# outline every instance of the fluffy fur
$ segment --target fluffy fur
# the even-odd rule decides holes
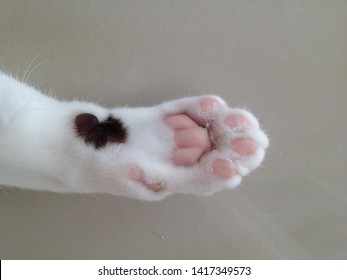
[[[209,95],[222,104],[221,108],[213,108],[208,112],[202,111],[198,103],[203,97],[193,97],[166,102],[150,108],[119,108],[107,109],[87,102],[61,102],[42,94],[38,91],[0,72],[0,185],[58,192],[99,193],[107,193],[126,196],[146,200],[157,200],[174,193],[189,193],[205,195],[222,189],[234,187],[240,183],[242,177],[262,163],[268,143],[267,138],[260,128],[257,119],[247,111],[229,108],[221,98]],[[166,116],[184,113],[188,115],[201,125],[209,129],[213,150],[205,155],[194,165],[189,167],[177,166],[171,160],[172,152],[175,148],[174,131],[163,121]],[[92,114],[100,121],[107,120],[111,115],[120,120],[127,131],[127,140],[123,143],[112,143],[98,149],[84,141],[76,132],[75,120],[77,115],[86,113]],[[258,145],[256,152],[250,156],[238,156],[229,147],[230,140],[237,137],[250,138],[256,141]],[[225,159],[232,159],[235,164],[237,174],[226,180],[213,175],[211,164],[216,158]],[[246,129],[231,128],[226,126],[224,119],[231,113],[242,115],[249,119],[253,126]]]

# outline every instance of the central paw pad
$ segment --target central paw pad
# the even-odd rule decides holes
[[[175,141],[177,147],[173,153],[173,157],[172,158],[174,163],[179,166],[191,166],[197,162],[201,157],[205,153],[211,150],[211,143],[209,139],[208,131],[204,128],[199,126],[199,125],[186,115],[182,114],[167,117],[165,121],[175,132]]]

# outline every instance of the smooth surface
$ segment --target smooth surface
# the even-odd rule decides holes
[[[271,145],[263,166],[244,180],[241,188],[222,192],[207,198],[188,196],[174,196],[161,202],[151,203],[103,195],[90,196],[66,195],[5,189],[0,192],[0,259],[193,259],[347,259],[347,78],[347,2],[338,0],[300,1],[208,1],[106,1],[77,0],[71,1],[0,0],[0,67],[29,81],[44,91],[66,99],[83,99],[109,106],[125,106],[149,105],[183,96],[214,93],[226,99],[232,106],[245,107],[255,113],[270,138]]]

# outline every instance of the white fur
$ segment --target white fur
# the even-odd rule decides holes
[[[253,123],[252,128],[245,131],[227,128],[223,121],[233,110],[225,106],[220,110],[214,110],[208,114],[200,112],[198,104],[202,97],[193,97],[167,102],[151,108],[122,108],[106,109],[87,102],[61,102],[42,94],[36,90],[0,72],[0,185],[58,192],[101,193],[109,193],[147,200],[157,200],[174,193],[210,194],[221,189],[234,187],[240,183],[242,177],[258,166],[263,159],[268,143],[267,137],[259,128],[259,124],[253,115],[246,111],[237,109],[233,111],[245,116]],[[165,116],[186,112],[210,126],[217,149],[202,158],[198,163],[191,167],[177,167],[170,160],[175,147],[174,132],[163,121]],[[121,120],[128,131],[128,141],[123,144],[112,144],[100,149],[95,149],[77,136],[74,127],[74,118],[81,113],[93,113],[99,120],[106,119],[110,113]],[[226,182],[213,176],[211,166],[213,159],[233,157],[238,174]],[[254,138],[260,145],[254,156],[239,158],[230,149],[228,143],[236,137]],[[142,184],[131,179],[129,172],[134,166],[143,170],[146,183],[159,184],[163,188],[156,192]],[[219,97],[212,96],[224,104]]]

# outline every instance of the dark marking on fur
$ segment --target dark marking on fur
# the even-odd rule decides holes
[[[75,129],[78,136],[84,139],[85,143],[92,145],[97,149],[101,148],[105,146],[110,143],[125,143],[127,138],[127,131],[120,120],[110,115],[105,121],[99,122],[98,118],[94,115],[89,113],[83,113],[76,116],[75,121]]]

